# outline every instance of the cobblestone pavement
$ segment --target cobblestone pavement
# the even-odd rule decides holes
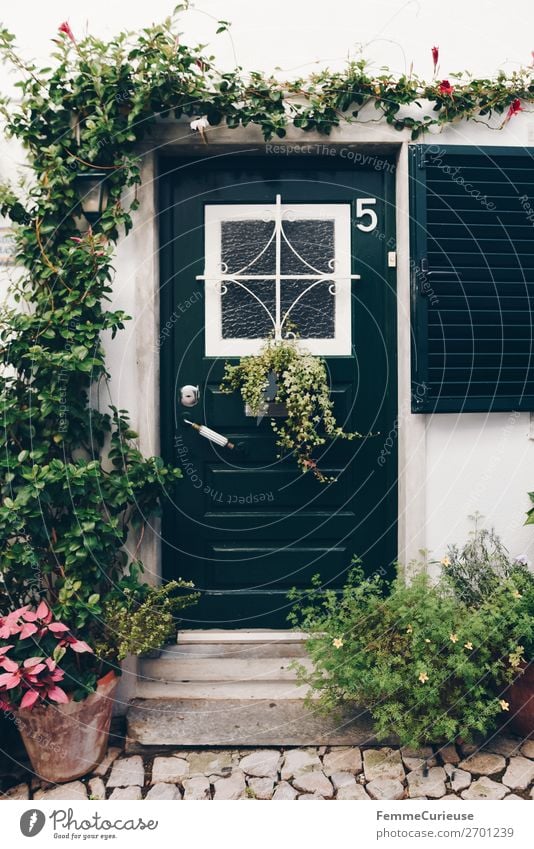
[[[414,750],[385,747],[362,748],[314,747],[284,749],[230,750],[179,750],[146,757],[125,754],[119,746],[110,747],[105,759],[89,777],[59,786],[47,785],[34,778],[11,787],[3,794],[2,799],[46,799],[69,800],[81,799],[232,800],[360,800],[405,799],[534,800],[534,741],[523,741],[499,735],[481,748],[474,745],[452,745]]]

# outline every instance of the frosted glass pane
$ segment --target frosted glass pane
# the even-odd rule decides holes
[[[275,239],[269,246],[269,241],[273,235],[274,223],[260,220],[228,220],[221,222],[221,260],[227,267],[227,273],[236,273],[243,269],[252,274],[273,274],[275,269]]]
[[[306,274],[311,273],[315,270],[321,273],[327,273],[333,269],[329,262],[335,258],[335,222],[331,219],[303,219],[292,221],[283,220],[283,231],[287,240],[282,239],[281,248],[281,268],[282,274]]]
[[[248,339],[265,338],[273,333],[273,324],[267,312],[249,292],[237,283],[225,282],[221,295],[222,335],[223,339],[241,338]],[[275,310],[275,285],[273,281],[257,280],[244,280],[243,284],[257,295],[274,316]]]
[[[275,234],[275,220],[263,220],[260,209],[257,216],[239,218],[239,207],[235,206],[220,222],[220,248],[218,252],[221,271],[225,278],[220,285],[220,338],[224,340],[256,340],[268,338],[274,334],[274,320],[277,314],[275,280],[262,279],[263,275],[276,276],[276,242],[280,245],[279,275],[305,279],[280,279],[280,298],[279,311],[282,322],[281,331],[282,338],[291,332],[303,339],[336,340],[336,305],[335,284],[333,280],[320,280],[322,275],[335,273],[334,262],[336,255],[336,212],[325,218],[295,218],[299,211],[293,209],[290,216],[282,214],[282,233]],[[321,216],[321,207],[317,206],[317,215]],[[232,281],[232,275],[240,278]]]
[[[290,309],[289,315],[284,325],[283,336],[290,329],[300,338],[304,339],[313,338],[335,338],[335,295],[331,294],[329,287],[333,286],[333,281],[326,281],[316,282],[310,290],[313,281],[282,281],[281,295],[282,315],[286,314]]]

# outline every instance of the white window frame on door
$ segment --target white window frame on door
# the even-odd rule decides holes
[[[335,298],[335,313],[334,334],[332,338],[309,338],[300,340],[301,347],[314,355],[333,356],[350,355],[352,351],[351,314],[351,281],[361,277],[351,273],[351,208],[349,203],[329,204],[283,204],[281,196],[277,195],[275,204],[243,204],[205,205],[205,273],[196,277],[205,283],[205,354],[209,357],[238,357],[257,354],[265,343],[265,338],[222,338],[222,299],[226,282],[238,283],[254,295],[245,282],[254,280],[254,260],[236,274],[227,273],[221,258],[222,234],[222,221],[260,219],[273,222],[273,234],[269,242],[275,241],[276,266],[273,275],[257,274],[256,279],[275,281],[275,316],[268,311],[273,324],[273,337],[276,342],[291,337],[292,333],[284,331],[284,324],[295,303],[317,283],[331,282],[331,292]],[[282,275],[280,258],[282,238],[288,241],[283,230],[283,220],[334,220],[334,254],[331,273],[325,274],[310,266],[305,257],[300,257],[313,273]],[[284,280],[310,280],[310,285],[303,291],[285,314],[281,316],[281,286]]]

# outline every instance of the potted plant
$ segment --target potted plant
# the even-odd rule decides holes
[[[57,619],[46,602],[42,600],[36,608],[26,605],[0,617],[0,708],[15,720],[35,772],[43,779],[57,783],[72,780],[90,771],[103,757],[107,749],[114,694],[120,672],[120,661],[130,654],[139,655],[159,647],[176,629],[175,613],[197,598],[192,594],[172,595],[188,588],[192,585],[179,580],[158,588],[140,584],[134,569],[130,575],[122,579],[103,601],[101,616],[92,620],[85,631],[95,647],[78,638],[66,624]]]
[[[322,588],[318,578],[311,593],[291,593],[296,605],[292,622],[309,633],[307,647],[313,663],[313,671],[299,670],[300,679],[309,684],[326,712],[350,703],[369,708],[379,740],[396,734],[402,745],[413,746],[489,733],[513,711],[511,689],[534,638],[532,611],[533,577],[519,564],[511,565],[509,572],[496,576],[490,595],[485,592],[475,601],[472,596],[463,599],[461,589],[466,584],[454,568],[448,575],[453,561],[448,554],[443,560],[444,576],[433,581],[425,570],[407,582],[401,569],[391,588],[377,575],[365,578],[357,562],[341,595]]]
[[[94,692],[81,702],[67,692],[77,687],[82,670],[96,667],[93,650],[86,642],[76,638],[65,624],[55,618],[44,600],[36,608],[26,605],[0,618],[0,708],[14,718],[35,771],[39,776],[54,782],[66,781],[84,774],[100,761],[106,750],[111,719],[112,697],[118,676],[112,671],[95,682]]]
[[[360,433],[345,432],[337,423],[334,415],[325,361],[321,358],[310,354],[301,348],[297,339],[279,341],[268,340],[259,354],[242,358],[238,364],[226,363],[221,389],[225,393],[238,391],[253,416],[264,417],[266,410],[266,401],[275,401],[285,408],[285,416],[278,419],[270,418],[271,427],[276,436],[276,443],[281,453],[294,454],[298,466],[302,472],[311,471],[320,482],[328,482],[332,480],[321,472],[313,455],[314,450],[324,444],[327,439],[341,438],[351,440],[362,437]]]
[[[455,595],[475,607],[493,603],[492,599],[512,580],[514,594],[523,618],[518,627],[517,644],[508,655],[508,663],[513,671],[513,679],[504,696],[509,704],[510,727],[523,737],[534,735],[534,580],[528,559],[524,554],[512,559],[494,530],[479,527],[480,515],[472,516],[474,528],[466,544],[461,548],[455,545],[449,546],[446,557],[442,560],[444,580],[451,586]]]

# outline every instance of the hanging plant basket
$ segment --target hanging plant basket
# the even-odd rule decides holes
[[[255,412],[252,408],[249,403],[245,403],[245,415],[248,417],[258,417],[258,416],[270,418],[286,418],[288,415],[287,405],[283,402],[279,401],[275,398],[274,400],[265,402],[259,412]]]
[[[239,391],[245,405],[245,415],[261,418],[269,417],[279,451],[278,457],[293,453],[301,472],[310,472],[321,482],[333,482],[334,478],[325,476],[318,467],[312,453],[330,439],[340,438],[350,440],[363,437],[360,433],[346,432],[338,425],[334,416],[325,360],[304,351],[295,338],[281,341],[268,341],[258,355],[243,357],[237,365],[226,363],[221,389],[225,393]]]

